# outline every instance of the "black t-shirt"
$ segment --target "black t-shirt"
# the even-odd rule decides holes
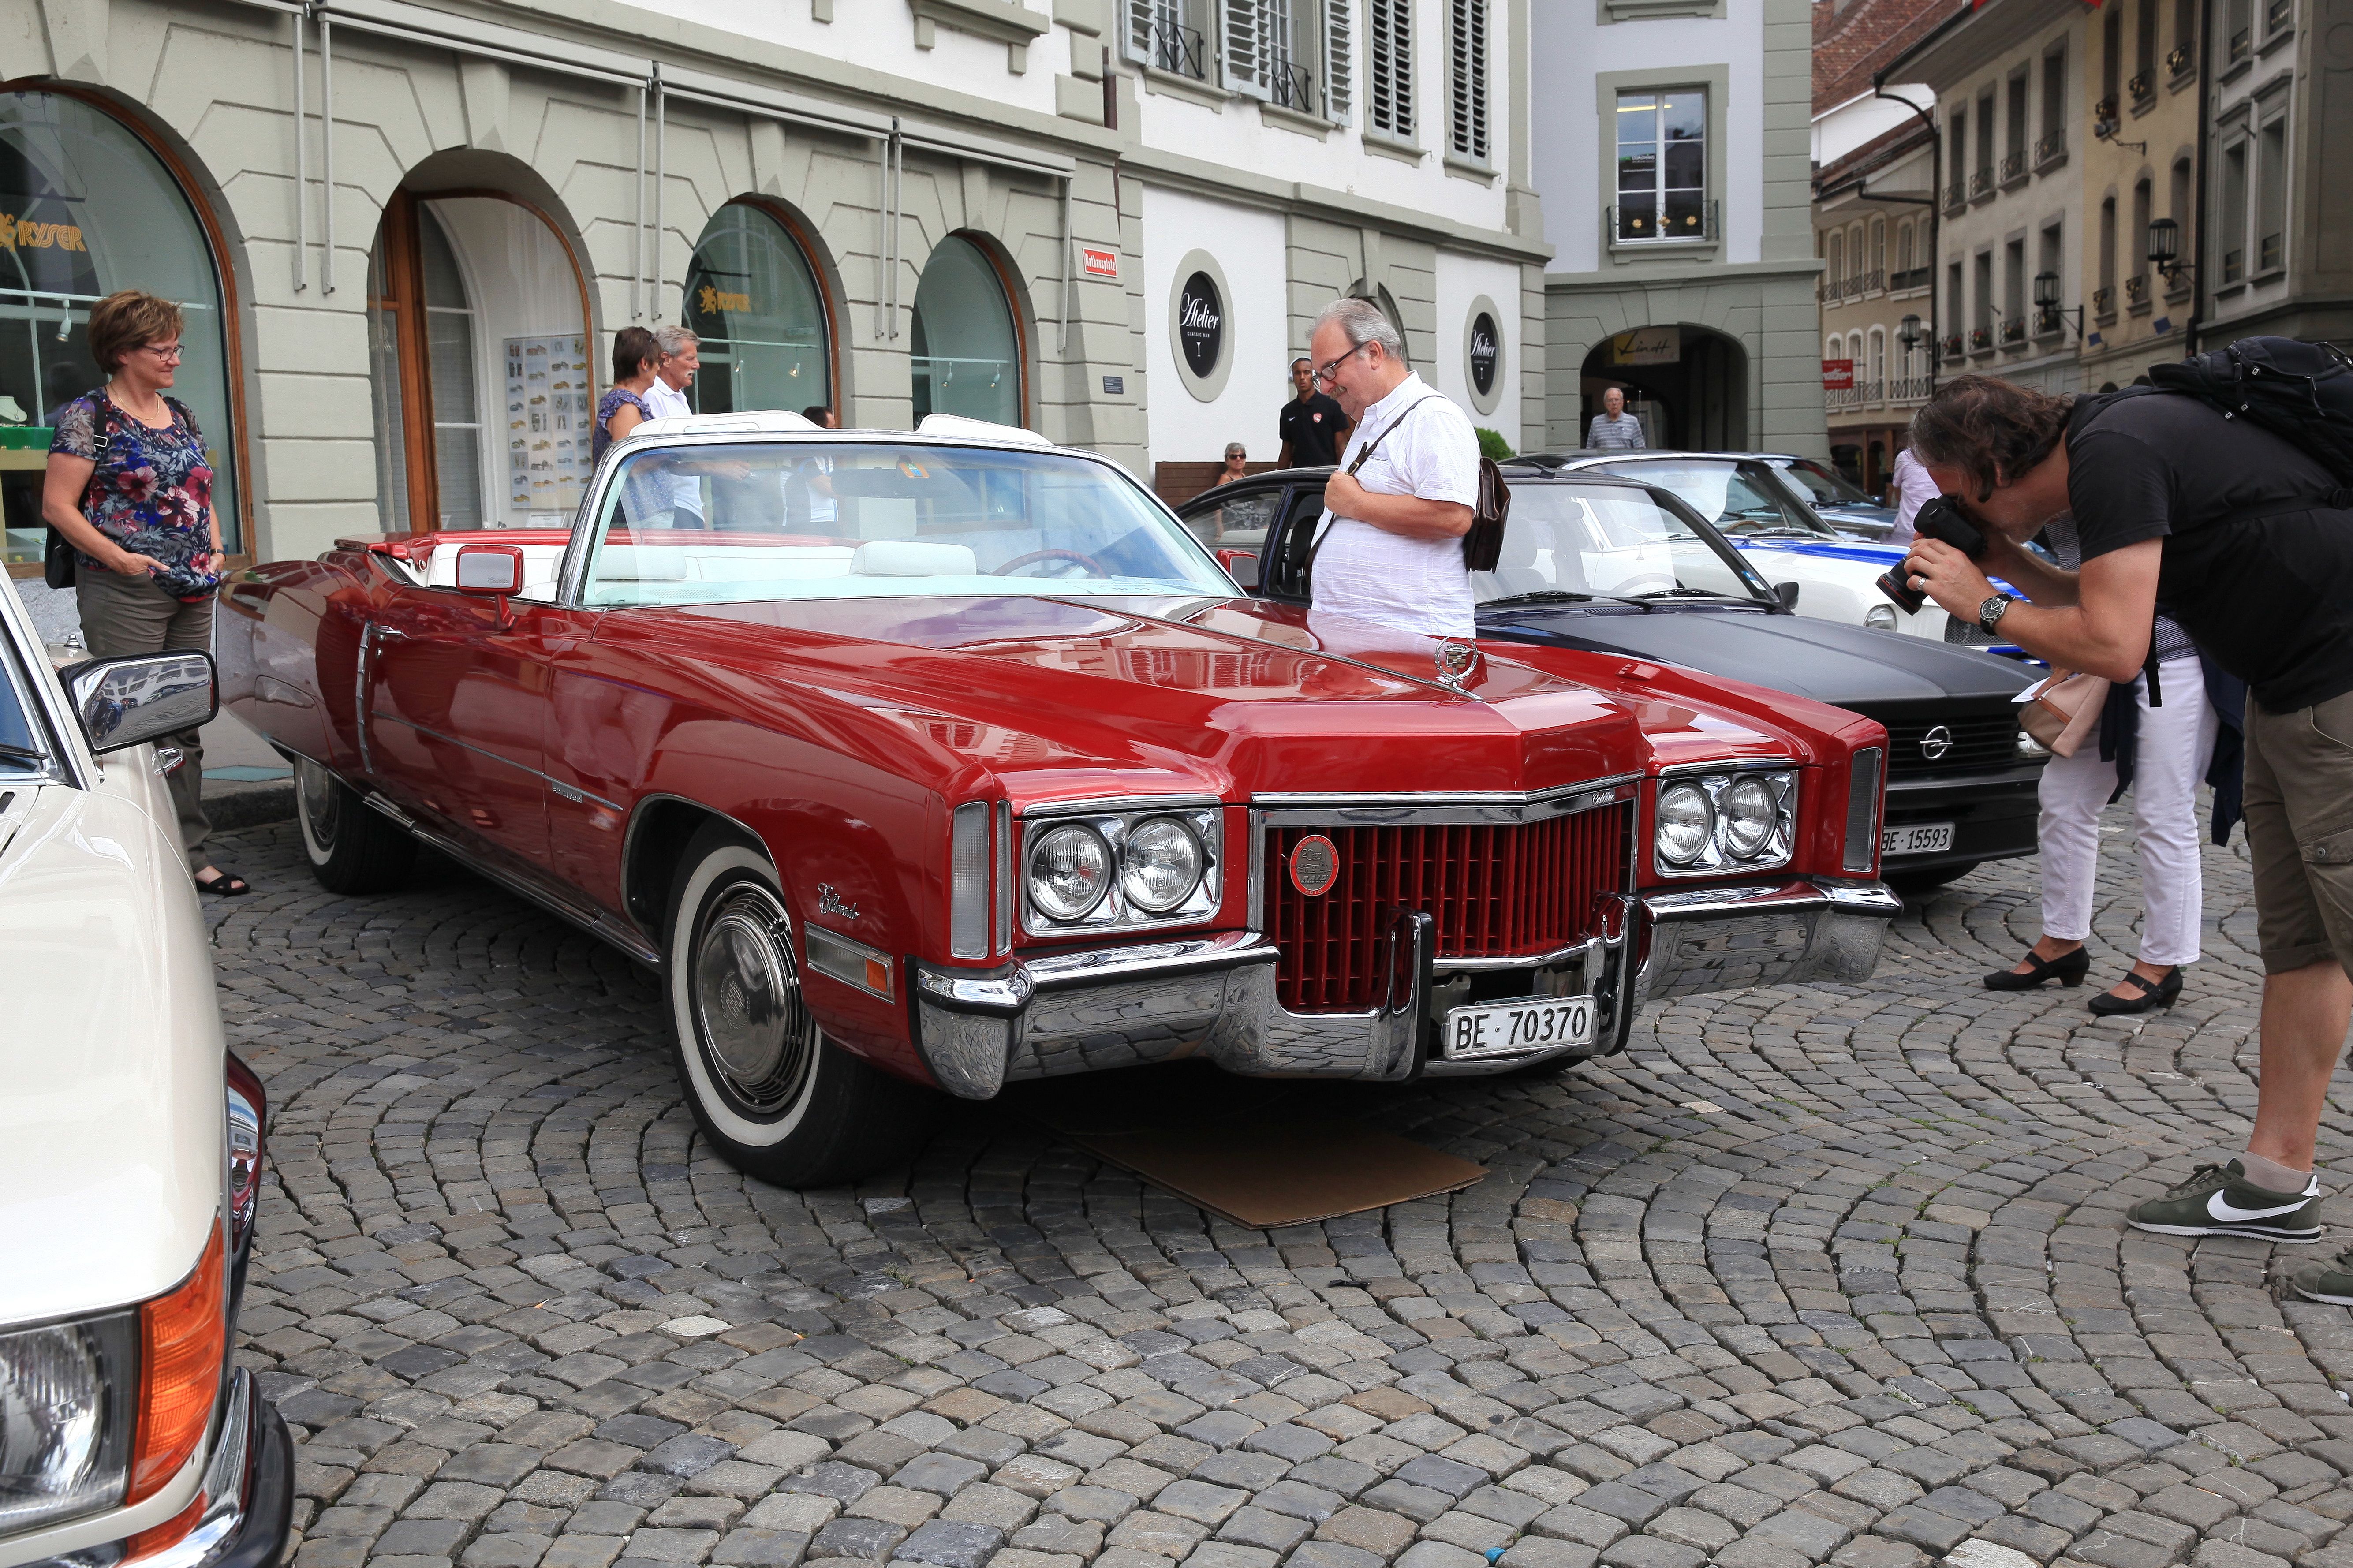
[[[2137,390],[2079,399],[2068,428],[2069,497],[2085,560],[2152,538],[2164,539],[2158,602],[2223,668],[2247,681],[2255,700],[2274,712],[2306,708],[2353,689],[2353,510],[2331,509],[2340,487],[2327,468],[2279,436],[2244,418],[2229,418],[2188,395]]]
[[[1316,392],[1303,401],[1295,397],[1284,404],[1279,421],[1280,438],[1290,446],[1292,464],[1302,467],[1336,464],[1338,458],[1337,432],[1345,425],[1345,415],[1334,398]]]

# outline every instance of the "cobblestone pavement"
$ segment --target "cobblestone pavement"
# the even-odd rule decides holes
[[[618,957],[454,869],[396,896],[340,900],[315,889],[283,824],[222,847],[263,893],[213,908],[230,1032],[274,1095],[273,1167],[240,1355],[301,1435],[298,1568],[786,1568],[908,1562],[940,1568],[1567,1568],[1701,1564],[2353,1564],[2353,1321],[2343,1310],[2280,1300],[2276,1279],[2310,1251],[2130,1233],[2119,1213],[2242,1134],[2253,1099],[2254,984],[2243,861],[2210,849],[2210,952],[2170,1016],[2098,1022],[2075,993],[1989,994],[1976,981],[2033,934],[2029,869],[1986,869],[1901,923],[1873,986],[1765,989],[1662,1007],[1612,1062],[1502,1081],[1283,1089],[1484,1162],[1493,1173],[1461,1194],[1270,1234],[1236,1229],[1054,1142],[1008,1100],[959,1110],[913,1170],[858,1189],[795,1194],[754,1184],[698,1149],[671,1079],[653,984]],[[2135,900],[2112,872],[2094,973],[2114,978]],[[2340,1110],[2324,1135],[2324,1159],[2353,1150]]]

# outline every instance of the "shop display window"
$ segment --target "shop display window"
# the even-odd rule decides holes
[[[0,518],[5,520],[5,560],[11,568],[37,566],[47,542],[38,505],[53,409],[104,383],[87,346],[90,307],[111,292],[137,288],[179,302],[185,311],[184,355],[170,395],[187,405],[206,439],[223,542],[232,554],[245,550],[225,300],[208,233],[171,169],[133,131],[87,101],[61,94],[24,91],[0,94]]]

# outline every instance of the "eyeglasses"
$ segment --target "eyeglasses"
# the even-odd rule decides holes
[[[148,344],[143,346],[142,351],[165,362],[179,362],[183,356],[183,348],[180,344],[162,345]]]
[[[1339,367],[1350,358],[1370,345],[1373,340],[1367,339],[1366,342],[1357,344],[1342,355],[1315,369],[1313,375],[1314,383],[1320,385],[1335,385]]]

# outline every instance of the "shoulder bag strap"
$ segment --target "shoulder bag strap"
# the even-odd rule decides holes
[[[1362,447],[1344,471],[1353,478],[1369,459],[1388,435],[1399,427],[1413,412],[1427,403],[1442,398],[1443,395],[1433,392],[1402,410],[1382,431]],[[1303,564],[1303,574],[1312,579],[1313,565],[1330,530],[1327,522],[1318,532]]]

